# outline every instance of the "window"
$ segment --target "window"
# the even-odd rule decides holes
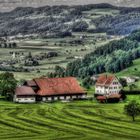
[[[113,82],[114,85],[118,84],[118,82]]]

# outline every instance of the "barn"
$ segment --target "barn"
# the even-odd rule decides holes
[[[68,100],[81,99],[85,99],[87,94],[86,93],[84,89],[79,85],[77,79],[73,77],[67,77],[63,78],[39,78],[28,81],[25,82],[23,86],[17,87],[15,92],[14,101],[17,102],[22,103],[20,102],[26,103],[43,101],[44,102],[62,100]]]

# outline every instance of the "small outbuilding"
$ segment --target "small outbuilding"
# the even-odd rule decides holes
[[[27,86],[21,86],[16,88],[14,97],[14,101],[20,103],[34,103],[36,100],[36,94],[32,88]]]
[[[112,95],[104,96],[106,95],[102,96],[97,96],[96,98],[98,102],[103,103],[114,103],[118,102],[122,100],[122,95],[120,94],[110,94]]]

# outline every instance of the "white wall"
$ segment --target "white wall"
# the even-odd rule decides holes
[[[71,97],[69,94],[68,96],[59,96],[59,97],[55,96],[54,97],[43,97],[43,98],[46,98],[41,101],[57,101],[57,100],[83,99],[86,98],[86,95],[79,95],[77,96],[77,95],[72,95]],[[46,100],[45,100],[46,99]]]
[[[121,84],[120,84],[118,79],[116,77],[116,80],[115,78],[109,87],[108,95],[109,94],[115,94],[120,92],[122,88]]]
[[[14,101],[20,103],[35,103],[36,102],[35,97],[22,98],[20,97],[21,98],[15,97]]]
[[[50,101],[64,100],[77,99],[81,99],[86,98],[86,95],[77,95],[79,96],[75,95],[71,95],[73,96],[65,96],[67,97],[63,96],[57,97],[58,96],[50,97],[43,97],[42,100],[43,102]],[[26,97],[22,98],[23,97],[17,98],[15,94],[14,99],[14,101],[20,103],[32,103],[36,102],[36,98],[34,97],[30,97],[26,98],[28,97],[24,98]]]
[[[105,94],[106,91],[104,86],[96,86],[95,89],[95,93],[102,94],[100,95]]]

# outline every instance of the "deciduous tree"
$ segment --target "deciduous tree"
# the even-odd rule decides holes
[[[140,114],[140,104],[134,100],[129,103],[130,104],[125,105],[124,110],[127,115],[133,118],[131,119],[134,121],[135,121],[135,117],[139,116]]]

